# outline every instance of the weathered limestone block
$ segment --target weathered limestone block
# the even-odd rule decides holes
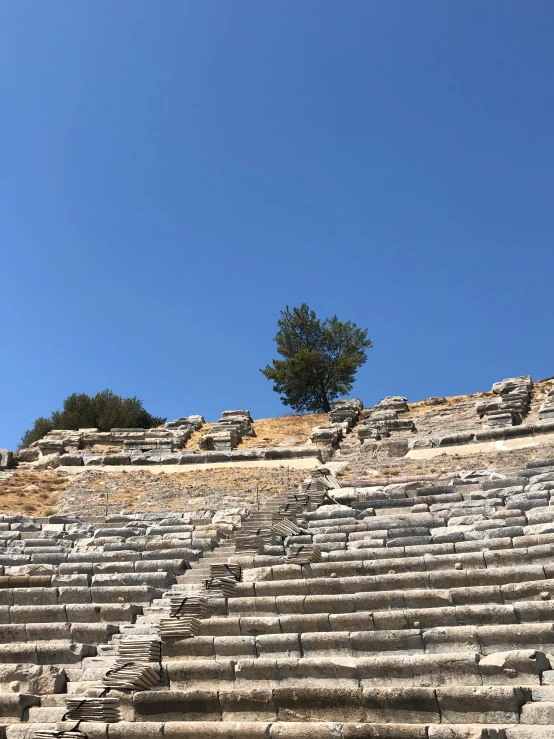
[[[103,460],[103,465],[126,465],[130,464],[130,456],[125,454],[105,454]]]
[[[29,693],[39,695],[61,693],[65,691],[66,677],[64,669],[53,665],[19,664],[1,664],[0,669],[0,692]]]
[[[14,462],[13,454],[10,450],[0,448],[0,469],[7,469],[12,467]]]
[[[313,443],[326,445],[330,446],[334,446],[342,439],[343,433],[342,427],[338,424],[330,424],[332,425],[315,427],[311,431],[310,439]]]
[[[437,699],[443,721],[450,723],[502,723],[515,724],[519,722],[519,713],[521,708],[530,697],[530,690],[508,687],[472,687],[458,686],[454,688],[440,688],[436,690]]]
[[[82,453],[75,452],[60,454],[60,466],[83,466],[83,457]]]
[[[379,688],[369,687],[363,689],[363,701],[366,711],[365,721],[375,723],[416,723],[429,724],[440,723],[441,719],[436,695],[434,690],[430,688]]]
[[[409,410],[407,402],[407,398],[400,396],[387,396],[378,403],[376,404],[375,408],[381,410],[393,410],[397,412],[404,412]]]

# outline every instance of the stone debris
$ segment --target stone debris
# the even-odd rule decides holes
[[[108,670],[102,680],[101,688],[124,690],[148,690],[154,688],[160,681],[160,673],[156,669],[144,664],[131,661]]]
[[[161,660],[161,641],[153,639],[140,639],[129,639],[121,640],[118,645],[118,649],[117,664],[124,664],[130,661],[137,663],[145,663],[154,662],[159,663]]]
[[[79,731],[50,730],[46,729],[47,730],[39,730],[33,734],[33,739],[88,739],[87,735]]]
[[[355,398],[353,399],[346,399],[333,401],[332,405],[333,407],[329,414],[329,420],[333,423],[346,423],[349,431],[358,421],[359,417],[364,405],[360,399]]]
[[[29,464],[35,469],[54,468],[58,466],[109,466],[130,465],[134,466],[203,464],[221,462],[293,459],[320,456],[319,450],[308,446],[249,447],[240,451],[236,449],[244,437],[256,437],[251,415],[248,410],[224,411],[219,421],[199,440],[201,454],[184,448],[192,433],[203,427],[204,421],[202,416],[183,417],[169,422],[162,428],[147,429],[129,428],[115,428],[107,432],[100,432],[96,429],[64,430],[54,430],[26,449],[17,452],[18,462]],[[0,470],[12,464],[12,453],[0,450]]]
[[[218,578],[211,577],[204,582],[204,587],[208,594],[214,597],[220,597],[229,598],[233,596],[235,592],[237,581],[234,576],[229,577],[216,577]]]
[[[284,538],[291,536],[300,535],[304,534],[306,530],[297,525],[294,521],[285,519],[284,520],[275,522],[272,525],[272,532],[279,537]]]
[[[263,552],[264,544],[263,538],[257,534],[246,534],[235,537],[235,543],[237,551],[247,554],[260,554]]]
[[[206,597],[185,596],[181,597],[172,598],[170,602],[170,618],[176,618],[193,617],[199,619],[207,618],[209,609]]]
[[[484,428],[490,428],[517,425],[521,424],[523,419],[528,413],[533,386],[533,382],[530,376],[522,376],[514,378],[510,378],[493,384],[492,391],[498,399],[480,401],[475,405],[477,414],[484,419]]]
[[[345,426],[341,423],[333,423],[323,426],[317,426],[313,428],[310,437],[312,443],[326,447],[337,447],[338,443],[342,440],[345,433]]]
[[[409,407],[407,403],[407,399],[401,396],[388,396],[375,405],[375,406],[364,420],[358,430],[358,438],[362,444],[367,440],[373,440],[377,441],[390,436],[391,432],[408,431],[414,434],[417,430],[413,419],[407,418],[399,418],[399,414],[405,414],[409,412]]]
[[[193,432],[198,430],[206,423],[202,415],[192,415],[188,417],[181,417],[172,421],[164,423],[165,429],[181,431],[187,433],[187,440]]]
[[[72,721],[82,721],[108,723],[118,722],[120,719],[119,707],[120,703],[118,698],[97,698],[86,697],[82,698],[66,698],[67,711],[63,720]]]
[[[423,401],[424,405],[429,406],[444,405],[447,401],[446,397],[442,397],[433,396],[428,398]]]
[[[256,436],[249,411],[245,410],[237,410],[233,411],[224,411],[220,419],[199,441],[200,448],[205,450],[224,451],[230,451],[236,448],[245,436],[252,437]]]
[[[212,579],[232,577],[236,582],[240,582],[242,579],[242,568],[238,565],[234,565],[226,563],[210,564],[210,573]]]
[[[329,413],[329,424],[314,427],[309,438],[315,444],[328,449],[337,447],[338,443],[351,431],[354,425],[358,422],[360,414],[363,409],[363,404],[361,400],[355,398],[332,401],[332,409]]]
[[[550,387],[547,392],[546,397],[539,409],[539,418],[542,420],[554,420],[554,382]]]
[[[287,549],[285,561],[288,564],[304,565],[321,562],[322,560],[321,551],[319,547],[314,545],[294,545]]]
[[[200,620],[196,618],[188,616],[184,617],[168,618],[162,618],[159,623],[158,632],[161,638],[177,637],[184,638],[192,638],[200,634],[201,626]]]
[[[301,485],[301,492],[309,497],[315,494],[321,494],[321,502],[324,496],[328,491],[342,488],[338,480],[330,471],[327,467],[322,467],[312,470],[308,479]],[[295,498],[302,506],[305,503]]]
[[[399,413],[408,412],[409,408],[407,402],[407,398],[400,396],[387,396],[376,404],[375,409],[377,411],[384,411],[391,410]]]

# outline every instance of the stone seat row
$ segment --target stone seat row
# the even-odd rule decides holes
[[[275,582],[283,580],[309,580],[323,578],[396,575],[402,573],[416,573],[454,570],[483,569],[516,565],[551,564],[554,553],[554,535],[549,535],[552,539],[551,543],[539,544],[529,547],[512,548],[510,540],[495,540],[492,547],[482,551],[447,553],[441,555],[399,556],[380,559],[357,559],[352,561],[315,563],[301,567],[285,564],[243,570],[243,583],[258,582]],[[506,541],[510,546],[505,546]]]
[[[69,452],[60,456],[60,466],[113,466],[130,465],[134,466],[155,465],[180,465],[203,464],[230,462],[274,461],[292,459],[315,458],[321,461],[321,452],[316,446],[297,446],[295,447],[251,447],[243,449],[224,448],[219,450],[198,452],[163,449],[144,452],[131,452],[112,454],[81,451]]]
[[[87,623],[57,622],[42,622],[44,623],[8,624],[0,624],[0,649],[5,645],[21,643],[52,640],[57,641],[70,641],[82,644],[97,644],[108,643],[112,635],[119,633],[119,625],[114,623],[100,622]],[[5,647],[9,652],[9,646]]]
[[[521,566],[500,566],[503,559],[509,565],[518,565],[517,557],[513,563],[504,558],[496,560],[495,566],[486,567],[476,554],[468,554],[465,558],[459,557],[452,569],[437,569],[420,572],[397,572],[374,575],[367,571],[364,575],[342,576],[334,572],[334,576],[307,578],[264,580],[236,583],[234,597],[228,600],[230,609],[240,599],[272,596],[323,595],[350,594],[392,590],[400,588],[412,589],[458,587],[465,587],[477,585],[504,585],[535,580],[549,580],[548,589],[554,581],[554,563],[526,564],[522,562]],[[551,558],[553,552],[549,552],[547,557]],[[513,550],[506,550],[511,554]]]
[[[0,606],[29,606],[60,605],[90,603],[94,604],[115,603],[148,603],[162,594],[163,589],[158,589],[145,585],[123,586],[110,586],[68,587],[34,588],[17,588],[0,590]]]
[[[276,616],[297,614],[332,613],[352,613],[377,609],[418,608],[431,608],[462,605],[477,605],[486,603],[488,599],[499,604],[506,604],[524,601],[550,599],[554,584],[554,580],[539,580],[499,586],[479,586],[429,590],[394,590],[334,595],[290,596],[269,596],[256,598],[232,599],[228,608],[228,616],[247,616],[251,615]]]
[[[335,551],[322,553],[323,563],[331,565],[341,563],[377,560],[408,560],[413,561],[424,558],[435,559],[450,556],[460,557],[467,554],[481,552],[490,560],[495,558],[491,553],[501,550],[518,550],[522,557],[531,550],[540,557],[549,550],[540,549],[535,551],[535,547],[543,547],[552,543],[554,539],[553,534],[546,534],[540,535],[534,534],[515,538],[503,537],[494,539],[457,542],[450,542],[422,545],[391,547],[377,547],[359,548],[346,551]],[[231,557],[230,561],[243,567],[260,568],[265,570],[286,565],[286,560],[285,556],[263,555],[245,555],[239,554]]]
[[[187,561],[195,561],[202,555],[201,550],[190,549],[182,546],[181,542],[164,542],[164,546],[143,551],[126,550],[104,551],[73,551],[61,554],[0,554],[0,566],[17,566],[29,564],[49,564],[60,565],[64,563],[87,563],[126,562],[137,562],[144,560],[183,559]]]
[[[15,624],[64,623],[76,624],[81,623],[132,623],[138,615],[143,612],[143,605],[128,603],[113,602],[104,604],[89,603],[83,604],[45,605],[26,605],[0,606],[0,625]]]
[[[322,686],[325,680],[328,687],[347,686],[435,687],[458,684],[466,686],[493,685],[541,685],[541,679],[550,678],[554,673],[545,653],[532,650],[515,650],[511,652],[494,653],[484,657],[479,653],[444,653],[440,654],[351,658],[315,658],[295,656],[270,658],[168,661],[165,669],[173,689],[200,688],[209,683],[220,686],[226,683],[236,683],[237,687],[253,688],[302,687],[303,681],[315,681]]]
[[[279,687],[269,689],[223,688],[138,692],[131,698],[135,721],[224,720],[251,719],[275,721],[301,720],[374,722],[447,723],[463,723],[470,722],[512,724],[533,722],[532,688],[504,686],[464,686],[433,688],[417,687],[378,688],[374,686],[334,688],[305,686],[301,688]],[[538,687],[535,694],[537,698],[545,696],[545,688]]]
[[[358,722],[452,724],[475,722],[505,725],[535,723],[537,714],[547,714],[554,707],[552,688],[540,686],[507,686],[375,687],[371,682],[360,686],[279,686],[271,688],[242,688],[227,686],[137,692],[132,697],[120,696],[122,712],[137,722],[193,720],[223,721],[235,720],[284,721],[341,721],[348,718]],[[32,708],[34,702],[31,696],[28,700],[29,716],[43,713]],[[60,715],[64,709],[48,711],[52,716]]]
[[[547,726],[536,726],[521,724],[489,725],[486,729],[477,724],[435,724],[425,725],[394,723],[321,722],[213,721],[182,721],[137,723],[127,721],[106,725],[82,723],[80,728],[91,739],[148,739],[163,737],[167,739],[311,739],[316,736],[320,739],[552,739],[552,729]],[[32,729],[29,725],[8,726],[6,734],[0,733],[0,739],[33,739],[35,731],[54,730],[65,727],[60,723],[36,723]],[[535,709],[542,712],[545,704],[539,703]]]
[[[138,723],[126,721],[112,724],[81,723],[81,731],[91,739],[175,739],[314,739],[413,739],[552,739],[552,729],[548,726],[518,724],[490,725],[487,729],[478,724],[443,724],[369,723],[331,721],[327,722],[287,721],[197,721],[146,722]],[[0,739],[33,739],[35,731],[65,728],[63,724],[55,723],[9,726],[5,735],[0,727]],[[537,703],[533,711],[542,718],[551,711],[549,704]],[[551,722],[543,720],[544,725]]]
[[[207,626],[207,631],[232,633],[234,627],[241,636],[202,636],[192,640],[177,639],[167,645],[166,659],[176,658],[189,660],[204,659],[222,659],[260,656],[265,657],[291,656],[314,657],[336,656],[347,657],[394,654],[402,656],[408,653],[477,652],[481,654],[518,649],[534,649],[552,653],[554,636],[553,622],[533,621],[533,616],[544,616],[540,611],[536,612],[525,603],[513,608],[520,623],[480,624],[467,624],[463,625],[418,627],[407,628],[397,623],[394,629],[383,611],[381,623],[372,613],[341,615],[325,613],[308,615],[286,616],[280,619],[258,618],[237,619],[226,628],[221,623],[213,622]],[[527,615],[531,616],[528,622],[523,621]]]
[[[359,611],[342,613],[328,612],[284,614],[278,616],[261,613],[255,616],[235,616],[226,620],[214,616],[203,624],[202,637],[197,637],[195,643],[185,644],[181,647],[194,653],[203,642],[197,641],[205,635],[209,641],[212,637],[231,638],[254,637],[264,633],[273,634],[319,631],[323,633],[350,630],[382,631],[421,628],[432,628],[489,625],[494,618],[498,625],[505,625],[546,623],[550,628],[554,619],[554,610],[552,604],[538,601],[520,601],[512,604],[499,604],[489,605],[473,604],[451,607],[437,606],[388,610]],[[239,640],[232,648],[241,650]]]

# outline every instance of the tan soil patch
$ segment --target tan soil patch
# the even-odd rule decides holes
[[[42,471],[38,472],[26,471],[17,471],[11,477],[0,480],[0,513],[21,513],[40,517],[54,513],[61,494],[68,483],[67,478],[61,476],[55,471]]]

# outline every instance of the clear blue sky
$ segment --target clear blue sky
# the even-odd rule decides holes
[[[148,411],[170,418],[199,412],[212,421],[225,409],[248,407],[256,418],[287,412],[259,370],[274,357],[273,338],[280,309],[306,302],[323,316],[334,314],[368,328],[375,345],[353,391],[369,405],[390,393],[410,398],[488,390],[495,380],[525,372],[537,379],[554,375],[553,339],[554,5],[550,0],[421,0],[324,0],[66,1],[43,3],[14,0],[0,6],[0,355],[0,445],[13,448],[37,415],[50,415],[70,392],[105,389],[142,398]]]

